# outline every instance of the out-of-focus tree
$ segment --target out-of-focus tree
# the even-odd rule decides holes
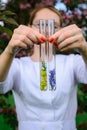
[[[87,41],[87,1],[85,0],[74,0],[76,1],[70,0],[62,0],[63,3],[64,1],[65,6],[66,4],[67,10],[66,12],[62,12],[63,17],[64,21],[65,24],[63,25],[76,24],[81,28],[82,28],[84,36],[85,36],[85,37]]]
[[[5,25],[9,25],[10,24],[11,25],[18,26],[17,22],[11,17],[15,15],[16,14],[11,11],[7,10],[4,9],[4,6],[0,5],[0,54],[2,52],[8,43],[8,41],[12,34],[12,29],[11,29]]]
[[[28,24],[30,13],[32,10],[33,9],[36,7],[39,7],[43,5],[44,4],[54,5],[56,2],[56,0],[11,0],[7,5],[7,9],[10,9],[17,14],[17,15],[16,19],[19,24]]]

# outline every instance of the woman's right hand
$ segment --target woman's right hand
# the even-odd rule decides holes
[[[29,26],[21,25],[19,27],[14,30],[12,37],[6,49],[10,54],[14,54],[15,49],[19,49],[22,48],[27,49],[27,47],[34,44],[34,43],[39,44],[40,44],[45,41],[46,41],[46,37],[41,34],[30,27]]]

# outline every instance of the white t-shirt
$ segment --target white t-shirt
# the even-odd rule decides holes
[[[10,90],[12,90],[14,97],[16,106],[17,116],[19,122],[18,129],[21,130],[36,130],[34,129],[41,130],[76,130],[75,117],[76,117],[77,105],[77,84],[80,83],[87,83],[87,67],[84,62],[81,56],[79,55],[69,54],[71,55],[57,55],[56,58],[56,90],[54,91],[48,91],[50,90],[45,91],[41,91],[40,88],[40,79],[39,66],[39,62],[36,62],[32,61],[30,57],[24,57],[19,59],[15,58],[14,59],[13,61],[7,77],[5,81],[0,83],[0,93],[5,93],[9,91]]]

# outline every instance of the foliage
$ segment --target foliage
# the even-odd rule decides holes
[[[70,0],[62,0],[65,4],[67,7],[67,11],[65,12],[61,11],[63,12],[61,12],[64,20],[64,26],[71,24],[76,24],[81,28],[82,28],[84,36],[85,36],[85,37],[87,41],[87,2],[84,0],[74,0],[76,1]]]
[[[4,22],[4,26],[1,26],[0,24],[0,53],[2,52],[7,45],[9,40],[10,39],[13,32],[13,29],[17,27],[18,25],[23,24],[27,25],[28,23],[30,14],[33,8],[34,8],[37,6],[41,6],[44,4],[50,4],[55,5],[57,1],[57,0],[20,0],[11,0],[11,1],[7,3],[6,7],[3,11],[3,7],[1,5],[0,8],[0,21],[2,21]],[[70,0],[62,0],[62,2],[64,2],[67,8],[67,11],[60,10],[61,13],[63,17],[64,22],[63,26],[64,26],[75,23],[76,24],[81,28],[82,28],[83,32],[84,35],[87,40],[87,8],[83,8],[82,6],[78,6],[83,3],[86,4],[86,0],[74,0],[76,1]],[[78,109],[76,121],[77,121],[77,128],[80,130],[86,130],[87,128],[87,85],[84,85],[80,84],[78,88]],[[5,99],[8,99],[12,97],[12,93],[10,91],[9,93],[3,96],[4,95],[0,95],[0,115],[3,115],[5,122],[9,123],[13,129],[13,130],[16,128],[17,124],[16,116],[14,107],[14,103],[12,106],[12,102],[10,103]],[[24,52],[22,52],[22,55],[26,55],[26,53]]]
[[[13,103],[14,100],[12,94],[12,92],[10,92],[4,95],[0,95],[0,117],[2,115],[4,119],[5,123],[9,124],[9,125],[12,129],[12,130],[16,129],[17,123],[17,119],[15,110],[14,101]]]
[[[8,43],[8,41],[10,38],[12,34],[12,29],[11,29],[8,27],[6,26],[11,24],[17,26],[18,26],[17,22],[11,17],[16,14],[11,11],[7,10],[3,10],[3,6],[0,6],[0,21],[5,25],[1,26],[0,24],[0,54],[2,52]]]
[[[0,20],[3,24],[4,22],[4,26],[1,26],[0,24],[0,53],[3,51],[8,43],[9,40],[12,35],[12,28],[11,30],[8,26],[11,24],[15,26],[18,26],[17,22],[11,17],[15,15],[16,14],[11,11],[7,10],[3,10],[3,6],[0,6]],[[17,122],[15,110],[14,106],[12,106],[12,103],[8,102],[9,97],[11,100],[12,93],[10,92],[4,95],[0,95],[0,115],[2,115],[5,120],[5,122],[9,124],[12,129],[14,130],[15,127],[16,129],[17,123]]]
[[[15,0],[10,1],[7,5],[7,9],[9,9],[9,8],[14,12],[18,15],[17,16],[16,19],[19,24],[28,24],[30,13],[32,10],[33,9],[38,6],[38,7],[43,5],[44,4],[54,5],[56,2],[56,0],[36,0],[38,1],[34,0],[17,0],[19,1]]]
[[[87,85],[86,84],[82,85],[84,84],[79,84],[78,89],[78,111],[77,114],[78,112],[77,117],[76,120],[77,118],[77,128],[80,130],[86,130],[87,128]]]

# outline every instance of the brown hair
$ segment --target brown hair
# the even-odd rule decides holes
[[[62,21],[63,23],[62,17],[60,13],[54,6],[50,5],[44,5],[40,7],[37,7],[33,10],[29,19],[29,24],[32,25],[33,23],[33,21],[37,13],[38,12],[43,9],[46,8],[52,11],[57,14],[60,19],[60,26],[62,26]]]

